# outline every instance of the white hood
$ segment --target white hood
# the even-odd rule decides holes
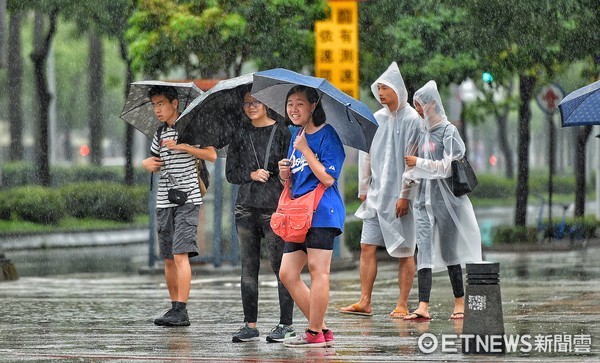
[[[374,96],[377,101],[381,103],[379,99],[378,90],[378,84],[384,84],[389,87],[392,88],[398,97],[398,110],[402,109],[407,105],[408,95],[403,79],[398,66],[396,62],[392,62],[385,72],[371,85],[371,89]],[[386,105],[383,105],[388,112],[390,112]]]

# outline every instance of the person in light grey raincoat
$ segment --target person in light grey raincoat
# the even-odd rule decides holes
[[[451,161],[460,159],[465,155],[466,147],[456,128],[447,119],[435,81],[430,81],[415,93],[413,101],[416,109],[423,118],[423,127],[419,141],[418,157],[406,156],[406,164],[412,168],[405,173],[405,177],[420,181],[417,194],[414,201],[414,210],[417,235],[417,262],[419,293],[419,307],[403,319],[408,320],[430,319],[428,306],[433,271],[447,268],[454,295],[454,309],[450,319],[462,319],[464,315],[464,294],[461,265],[467,262],[481,262],[481,239],[480,232],[471,202],[466,195],[455,197],[447,180],[451,175]]]
[[[408,314],[408,298],[415,272],[414,258],[415,244],[415,234],[411,203],[411,185],[403,182],[402,177],[405,170],[405,155],[415,155],[420,127],[420,116],[407,102],[408,94],[397,64],[393,62],[388,68],[371,86],[373,94],[384,107],[374,114],[379,126],[372,142],[369,154],[361,152],[359,160],[359,197],[363,202],[355,214],[359,218],[363,220],[360,263],[361,295],[360,300],[356,303],[340,309],[342,313],[365,315],[372,315],[371,295],[377,272],[377,262],[376,251],[378,246],[384,247],[391,256],[399,258],[398,282],[400,291],[396,306],[389,316],[395,318],[402,318]]]

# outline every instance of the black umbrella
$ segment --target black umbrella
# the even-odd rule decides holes
[[[175,87],[178,93],[179,107],[181,113],[192,101],[203,93],[193,82],[183,83],[167,82],[151,80],[151,81],[132,82],[125,104],[121,113],[120,118],[127,122],[143,133],[149,138],[152,139],[158,128],[162,123],[156,118],[148,92],[152,86],[166,86]]]
[[[243,118],[243,111],[241,105],[245,91],[249,93],[253,78],[251,73],[242,76],[220,81],[215,86],[192,101],[175,122],[174,127],[181,136],[180,141],[191,144],[211,145],[217,148],[222,148],[229,143],[233,132]]]

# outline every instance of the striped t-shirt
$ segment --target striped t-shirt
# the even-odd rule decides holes
[[[160,177],[158,186],[157,201],[157,208],[162,208],[177,207],[178,205],[168,200],[168,190],[174,188],[188,193],[188,198],[186,203],[192,203],[198,205],[202,203],[202,199],[199,188],[197,172],[195,164],[195,157],[183,151],[175,150],[171,150],[162,145],[162,140],[171,139],[178,141],[178,132],[173,128],[167,126],[164,127],[158,141],[158,133],[155,133],[152,143],[150,152],[154,156],[160,157],[164,163],[159,173]],[[178,183],[174,184],[172,180]]]

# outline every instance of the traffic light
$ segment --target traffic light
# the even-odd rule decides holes
[[[491,73],[487,71],[482,74],[482,79],[484,83],[491,84],[494,80],[494,79]]]

